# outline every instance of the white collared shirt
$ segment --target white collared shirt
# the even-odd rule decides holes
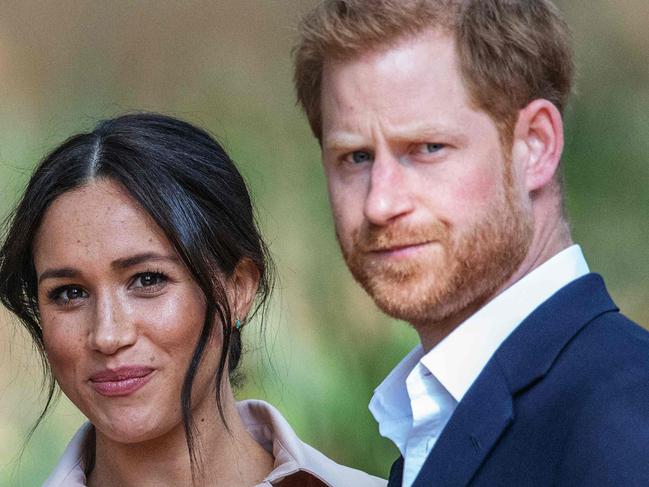
[[[461,324],[428,353],[424,355],[421,344],[414,348],[392,371],[376,389],[369,407],[379,425],[380,434],[394,442],[404,458],[403,487],[411,487],[427,457],[456,407],[501,344],[520,323],[540,305],[568,283],[588,273],[589,269],[579,246],[574,245],[559,253],[509,287]]]
[[[264,448],[274,456],[273,470],[255,487],[271,487],[279,483],[293,486],[302,485],[330,487],[386,487],[386,481],[357,470],[338,464],[310,446],[301,441],[277,409],[264,401],[256,400],[246,400],[237,403],[237,409],[248,433]],[[88,441],[91,437],[93,425],[85,423],[76,434],[66,449],[55,469],[42,487],[86,487],[85,462]],[[306,478],[300,474],[306,474]]]

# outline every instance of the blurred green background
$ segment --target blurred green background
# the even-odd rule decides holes
[[[4,216],[16,199],[37,160],[73,132],[89,129],[96,120],[136,109],[156,110],[182,117],[209,129],[225,144],[251,185],[262,225],[277,263],[280,278],[263,339],[258,324],[245,329],[248,352],[245,362],[248,380],[238,396],[264,398],[276,404],[303,438],[338,461],[385,476],[397,450],[379,435],[367,408],[373,389],[417,340],[409,327],[383,317],[349,277],[335,243],[318,148],[294,102],[290,53],[298,17],[315,3],[311,0],[165,1],[3,1],[0,10],[0,215]],[[646,28],[649,6],[646,0],[559,1],[573,28],[578,66],[578,92],[567,114],[567,147],[564,159],[570,213],[576,240],[581,243],[592,269],[602,273],[619,305],[635,320],[649,325],[649,190],[649,32]],[[42,405],[40,365],[29,341],[11,319],[0,311],[0,486],[34,486],[42,483],[83,418],[64,397],[33,438],[20,463],[17,458],[25,436]]]

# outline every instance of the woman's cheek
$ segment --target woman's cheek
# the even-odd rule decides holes
[[[182,344],[193,350],[202,328],[204,315],[204,304],[193,296],[186,296],[182,293],[171,293],[165,299],[143,311],[144,315],[142,319],[146,319],[146,327],[152,339],[161,343]]]
[[[81,333],[80,327],[75,323],[71,323],[67,320],[57,317],[46,316],[42,320],[43,340],[48,359],[57,380],[62,380],[59,377],[63,371],[67,372],[72,370],[83,361],[83,356],[85,353],[85,340]]]

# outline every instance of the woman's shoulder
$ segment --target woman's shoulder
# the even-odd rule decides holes
[[[67,446],[64,452],[56,466],[50,475],[45,481],[42,487],[86,487],[85,465],[85,461],[87,449],[87,443],[93,432],[93,426],[88,421],[81,426]]]
[[[248,431],[258,443],[273,455],[275,459],[274,469],[265,479],[266,483],[262,485],[288,485],[291,477],[309,475],[315,480],[328,487],[368,486],[373,487],[385,486],[387,481],[358,470],[338,464],[314,448],[300,440],[292,428],[277,409],[264,401],[256,400],[246,400],[237,403],[239,413]]]

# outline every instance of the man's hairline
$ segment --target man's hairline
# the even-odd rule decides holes
[[[460,58],[457,39],[457,29],[441,23],[438,25],[430,26],[411,32],[404,32],[384,41],[371,44],[365,48],[352,51],[347,55],[337,56],[330,52],[324,53],[322,58],[318,99],[318,109],[320,134],[316,137],[322,151],[325,147],[323,116],[323,89],[325,77],[325,71],[328,67],[345,65],[359,60],[365,56],[372,56],[384,54],[409,40],[420,38],[428,35],[432,37],[447,36],[452,40],[453,48],[455,54],[456,68],[470,108],[483,113],[487,115],[497,127],[503,148],[511,149],[516,122],[511,127],[507,127],[509,133],[503,134],[501,128],[504,120],[498,120],[480,105],[476,97],[469,88]],[[517,121],[521,110],[519,109],[516,117]]]

